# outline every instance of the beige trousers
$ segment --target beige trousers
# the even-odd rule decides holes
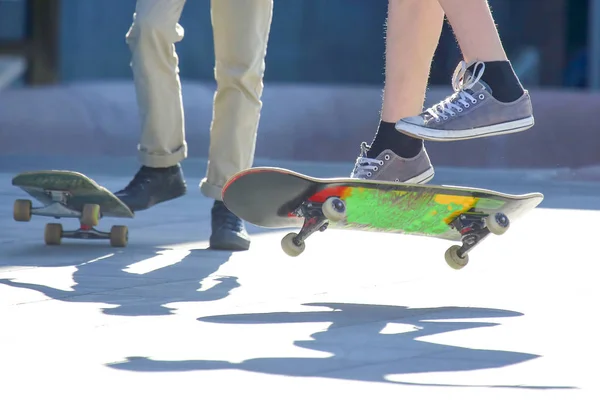
[[[214,71],[217,87],[214,97],[207,176],[200,183],[202,194],[220,201],[222,187],[230,177],[241,170],[251,167],[254,157],[257,130],[262,106],[261,100],[266,51],[272,16],[273,0],[211,0],[211,13],[215,52],[215,67]],[[187,150],[180,78],[175,44],[183,39],[184,31],[179,21],[186,0],[137,0],[133,23],[126,35],[126,40],[132,54],[131,64],[142,123],[142,134],[138,148],[141,164],[151,167],[166,167],[174,165],[187,157]]]

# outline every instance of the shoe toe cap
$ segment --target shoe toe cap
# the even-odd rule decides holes
[[[220,250],[241,251],[250,249],[250,239],[245,231],[240,231],[240,232],[224,228],[215,230],[211,235],[210,240],[210,245],[211,249]]]
[[[405,124],[412,125],[423,125],[424,119],[420,116],[411,116],[413,117],[409,117],[401,119],[396,125],[396,127],[401,126]]]

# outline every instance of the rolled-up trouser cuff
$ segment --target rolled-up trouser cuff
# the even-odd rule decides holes
[[[222,191],[223,187],[212,184],[208,182],[207,178],[205,178],[201,181],[199,186],[202,194],[207,197],[211,198],[215,200],[222,201]]]
[[[142,165],[147,166],[153,168],[165,168],[173,166],[182,161],[187,157],[187,144],[185,143],[178,149],[174,153],[162,154],[151,154],[146,152],[138,145],[138,156],[140,161]]]

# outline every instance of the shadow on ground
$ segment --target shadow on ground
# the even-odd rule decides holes
[[[104,303],[114,306],[101,309],[105,314],[127,316],[169,315],[173,310],[164,304],[175,302],[191,302],[220,300],[228,296],[231,291],[239,286],[237,277],[225,276],[214,279],[213,285],[204,290],[201,282],[214,273],[230,258],[231,252],[216,251],[204,248],[131,246],[119,251],[86,243],[69,244],[65,243],[59,247],[49,247],[41,245],[22,245],[12,249],[8,254],[11,264],[0,276],[10,276],[10,269],[17,269],[16,274],[24,267],[47,268],[71,268],[73,284],[69,289],[60,289],[50,286],[24,282],[14,279],[0,279],[0,283],[12,287],[38,291],[48,297],[65,302],[85,302]]]
[[[120,370],[147,372],[210,370],[239,370],[277,375],[332,378],[337,379],[425,386],[466,386],[470,385],[421,384],[388,379],[388,375],[399,374],[470,371],[504,367],[536,359],[539,355],[507,351],[476,349],[433,343],[421,339],[427,336],[462,330],[495,326],[500,324],[491,322],[465,321],[471,319],[517,317],[523,315],[517,312],[495,309],[462,307],[412,308],[400,306],[330,303],[310,303],[305,306],[324,307],[331,309],[326,311],[228,315],[200,318],[199,321],[227,324],[280,324],[330,322],[328,329],[311,334],[311,340],[295,341],[294,345],[307,349],[328,353],[330,357],[276,358],[256,358],[237,363],[214,360],[196,360],[164,361],[141,357],[129,357],[126,361],[112,364],[108,366]],[[387,333],[384,328],[391,323],[403,324],[406,329],[398,333]],[[540,389],[566,389],[572,387],[538,386],[496,386],[498,387]]]

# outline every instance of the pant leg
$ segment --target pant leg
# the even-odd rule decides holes
[[[231,176],[244,169],[251,167],[253,163],[257,132],[262,105],[263,79],[265,68],[265,59],[272,16],[273,0],[212,0],[211,7],[215,52],[215,76],[217,87],[214,98],[207,176],[200,183],[201,192],[208,197],[220,200],[222,187]]]
[[[175,50],[175,44],[183,39],[184,30],[178,23],[186,0],[137,0],[133,23],[126,35],[126,41],[132,53],[131,63],[142,126],[142,134],[138,147],[139,157],[142,164],[151,167],[169,167],[183,160],[187,155],[187,145],[185,139],[184,115],[178,65],[178,57]]]

